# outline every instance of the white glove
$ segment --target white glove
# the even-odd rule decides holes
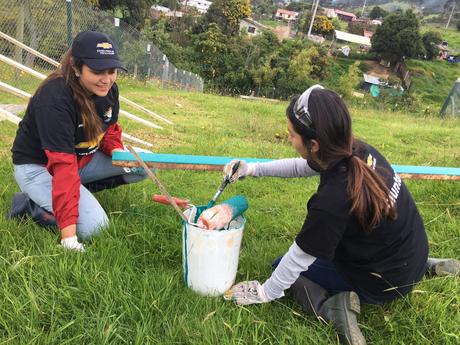
[[[248,163],[242,160],[232,160],[232,161],[225,165],[224,170],[223,168],[224,176],[226,176],[231,177],[230,182],[232,183],[239,179],[242,179],[247,176],[254,176],[255,172],[255,165],[251,163]],[[237,170],[233,176],[230,176],[232,172],[233,167],[238,161],[240,162],[239,166]]]
[[[229,300],[234,300],[239,305],[247,305],[259,303],[265,303],[269,301],[265,294],[264,290],[261,284],[257,281],[245,281],[237,284],[233,286],[228,290],[224,294],[224,299]]]
[[[66,249],[78,251],[83,252],[85,251],[84,245],[78,241],[77,236],[73,236],[62,239],[61,240],[61,245]]]

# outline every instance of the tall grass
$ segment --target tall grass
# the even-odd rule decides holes
[[[0,122],[0,237],[0,343],[5,344],[338,344],[333,329],[302,313],[301,309],[287,298],[268,304],[240,307],[222,299],[199,296],[185,287],[182,280],[180,219],[170,207],[152,203],[149,197],[158,191],[153,183],[146,181],[95,194],[111,218],[111,225],[88,246],[84,254],[63,251],[58,245],[58,235],[40,228],[28,220],[21,223],[5,220],[13,194],[18,190],[13,178],[10,150],[16,128],[12,123]],[[165,131],[155,131],[121,119],[122,125],[127,132],[154,143],[154,152],[189,154],[279,158],[296,156],[286,139],[285,103],[273,104],[211,95],[160,90],[128,80],[121,82],[121,93],[174,121],[174,126],[165,127]],[[221,198],[225,199],[237,194],[244,194],[250,203],[241,251],[237,280],[256,279],[263,281],[270,275],[270,261],[286,251],[302,224],[307,200],[316,189],[318,178],[302,179],[248,178],[228,187]],[[455,278],[423,279],[410,296],[383,306],[364,306],[359,321],[369,344],[458,344],[460,340],[460,280]],[[460,166],[460,129],[458,120],[416,117],[402,113],[385,113],[361,108],[352,108],[355,134],[375,146],[395,164]],[[460,195],[458,182],[406,181],[425,221],[432,254],[438,256],[460,257]],[[206,204],[220,183],[221,174],[216,172],[158,171],[158,176],[173,195],[190,199],[195,204]]]

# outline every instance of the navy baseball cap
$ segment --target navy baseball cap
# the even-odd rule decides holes
[[[109,69],[118,68],[126,70],[121,63],[118,56],[117,49],[111,39],[106,34],[95,31],[83,31],[76,35],[73,41],[71,50],[72,56],[83,61],[83,63],[93,70],[98,71]]]

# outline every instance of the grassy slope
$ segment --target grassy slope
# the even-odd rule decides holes
[[[421,35],[427,31],[435,31],[440,33],[443,40],[447,41],[450,49],[460,54],[460,32],[456,30],[453,26],[451,21],[451,26],[446,29],[444,24],[436,24],[426,25],[421,27]]]
[[[437,113],[440,110],[454,83],[460,76],[460,72],[459,63],[455,64],[439,60],[432,61],[410,60],[406,62],[412,77],[411,92],[419,96],[423,103],[424,104],[435,108]]]
[[[98,197],[113,222],[100,238],[95,239],[84,255],[63,252],[56,246],[57,235],[43,230],[28,222],[19,225],[0,217],[0,274],[2,278],[0,298],[0,337],[8,344],[258,344],[336,344],[337,340],[332,329],[301,313],[301,309],[286,298],[270,304],[238,308],[220,298],[203,298],[185,288],[181,279],[181,240],[179,219],[171,208],[149,202],[150,195],[159,192],[151,181],[98,193]],[[285,103],[271,104],[210,95],[159,90],[126,81],[121,83],[121,93],[174,121],[175,125],[162,131],[149,130],[121,119],[126,132],[154,142],[156,152],[259,157],[294,157],[294,152],[285,139]],[[317,186],[317,179],[265,179],[247,179],[227,188],[222,199],[241,193],[247,196],[250,205],[240,258],[237,280],[249,278],[263,281],[270,273],[270,261],[288,248],[303,220],[306,202]],[[369,344],[458,344],[460,317],[460,286],[458,278],[425,279],[408,298],[383,306],[364,306],[360,320]],[[414,117],[407,114],[385,113],[364,109],[352,109],[356,135],[375,145],[395,164],[460,166],[460,129],[458,120]],[[460,201],[457,182],[407,181],[426,224],[433,255],[460,257]],[[206,204],[220,183],[221,174],[212,172],[158,171],[159,177],[173,195],[188,198],[197,204]],[[6,215],[12,194],[18,189],[14,182],[9,151],[15,131],[14,124],[0,122],[0,210]]]

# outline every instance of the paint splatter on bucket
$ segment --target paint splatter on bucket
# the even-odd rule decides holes
[[[217,231],[207,230],[199,227],[193,221],[197,212],[201,211],[207,207],[205,206],[190,208],[184,212],[185,217],[190,221],[182,223],[182,230],[183,274],[186,285],[199,294],[209,296],[216,296],[221,295],[233,285],[235,281],[238,266],[240,249],[246,219],[242,215],[237,217],[229,223],[225,230]]]

